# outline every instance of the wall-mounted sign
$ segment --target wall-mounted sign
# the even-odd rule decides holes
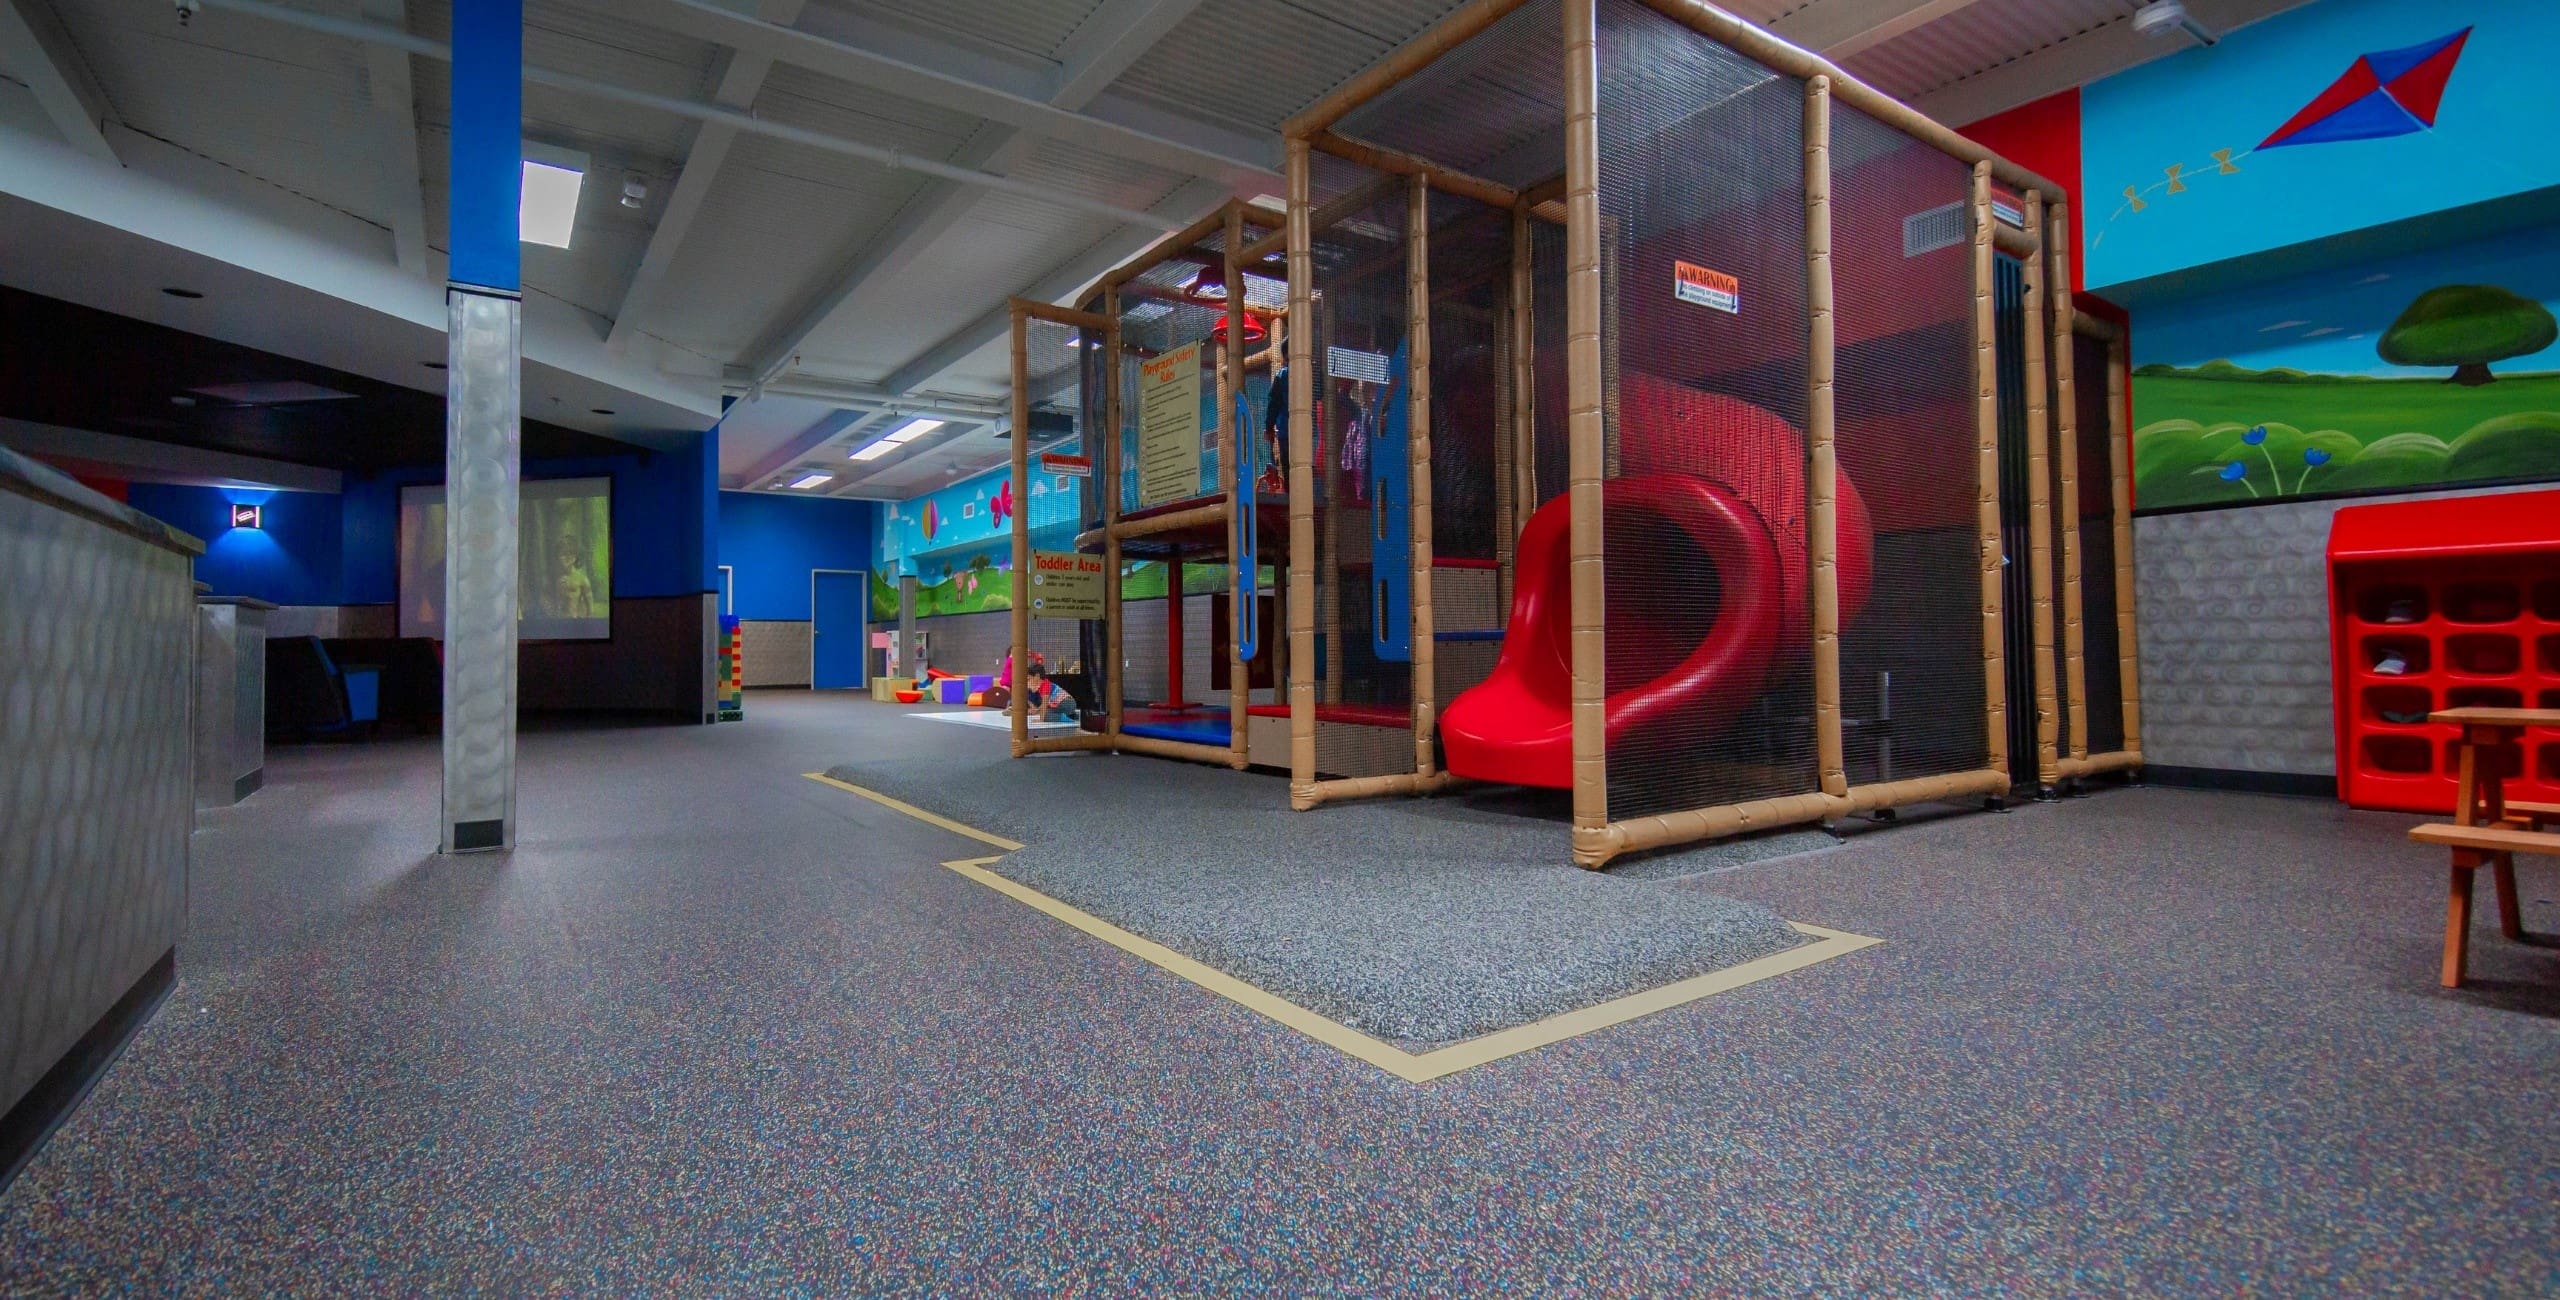
[[[1035,551],[1029,584],[1033,617],[1063,619],[1098,619],[1104,616],[1105,557],[1068,552]]]
[[[231,508],[231,526],[235,528],[262,529],[262,506],[253,504],[233,504]]]
[[[1040,467],[1043,472],[1060,476],[1089,477],[1092,473],[1092,460],[1088,455],[1057,453],[1042,453],[1039,459]]]
[[[1138,505],[1142,510],[1197,494],[1200,477],[1199,439],[1202,428],[1200,405],[1200,344],[1193,343],[1142,361],[1139,389]]]
[[[1735,276],[1688,262],[1675,260],[1675,295],[1680,301],[1732,314],[1739,314],[1739,282]]]

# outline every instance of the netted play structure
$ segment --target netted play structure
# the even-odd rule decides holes
[[[1287,289],[1278,276],[1244,269],[1229,255],[1249,238],[1278,228],[1281,213],[1233,201],[1106,275],[1079,310],[1018,301],[1013,306],[1015,425],[1071,421],[1074,452],[1033,454],[1029,438],[1014,439],[1014,492],[1031,507],[1014,519],[1014,639],[1018,672],[1067,662],[1093,711],[1081,735],[1033,737],[1030,722],[1037,703],[1016,686],[1012,706],[1016,754],[1100,748],[1245,767],[1250,709],[1279,709],[1276,641],[1262,630],[1272,606],[1263,543],[1277,540],[1281,502],[1270,393]],[[1128,599],[1143,578],[1146,600]]]
[[[1746,21],[1685,0],[1476,0],[1286,124],[1287,213],[1234,203],[1106,278],[1082,311],[1017,305],[1017,422],[1037,407],[1039,334],[1114,360],[1074,366],[1096,477],[1076,546],[1113,575],[1099,627],[1080,629],[1086,659],[1109,664],[1106,716],[1085,736],[1034,741],[1017,718],[1017,749],[1110,748],[1288,770],[1293,807],[1479,781],[1571,791],[1573,857],[1593,867],[1629,850],[1940,801],[1988,801],[2138,764],[2121,330],[2072,309],[2062,192]],[[1213,623],[1235,659],[1222,703],[1189,701],[1180,672],[1183,566],[1220,564],[1228,597]],[[1118,587],[1143,559],[1169,565],[1170,684],[1128,652]],[[1016,646],[1041,645],[1029,580],[1017,577]],[[1016,574],[1041,562],[1018,520]],[[1250,678],[1241,656],[1267,656],[1272,677]],[[1017,493],[1033,479],[1017,441]]]

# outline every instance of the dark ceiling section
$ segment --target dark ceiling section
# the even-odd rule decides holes
[[[364,474],[400,467],[441,465],[444,456],[445,402],[440,396],[0,286],[0,416]],[[606,455],[636,451],[626,443],[528,419],[522,425],[524,456],[532,458]],[[279,393],[278,385],[296,385],[283,396],[308,395],[305,384],[347,396],[281,401],[236,400]],[[257,385],[226,397],[197,390]]]

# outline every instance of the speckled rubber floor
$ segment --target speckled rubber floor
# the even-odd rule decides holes
[[[1065,754],[1013,761],[1004,736],[942,733],[883,757],[835,766],[827,774],[1026,844],[988,868],[1342,1024],[1414,1051],[1426,1050],[1780,953],[1805,941],[1768,907],[1660,883],[1591,873],[1571,866],[1565,823],[1504,813],[1467,798],[1365,800],[1294,814],[1283,777],[1131,756]]]
[[[520,848],[507,858],[435,857],[436,749],[411,741],[274,752],[265,792],[202,819],[178,992],[0,1202],[0,1294],[1559,1295],[2552,1295],[2560,1279],[2560,952],[2505,943],[2483,919],[2467,991],[2435,988],[2443,860],[2402,838],[2409,820],[2275,798],[2150,789],[1875,831],[1842,846],[1683,881],[1884,945],[1417,1087],[1336,1052],[934,864],[984,848],[799,776],[857,754],[892,705],[752,691],[744,724],[524,737]],[[2521,864],[2530,927],[2560,930],[2560,869]]]

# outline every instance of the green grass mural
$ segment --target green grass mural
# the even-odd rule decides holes
[[[2496,373],[2491,366],[2546,352],[2560,337],[2560,323],[2540,301],[2491,285],[2455,283],[2428,289],[2409,301],[2370,347],[2374,361],[2394,368],[2440,370],[2436,375],[2325,373],[2283,366],[2251,369],[2222,358],[2191,366],[2147,364],[2133,371],[2135,492],[2138,507],[2153,509],[2259,501],[2298,496],[2419,489],[2471,483],[2560,477],[2560,371]],[[2298,318],[2263,327],[2268,334],[2306,323]]]
[[[918,584],[916,616],[927,617],[1011,609],[1011,576],[1009,568],[997,568],[990,557],[987,563],[956,566],[942,581]],[[1127,600],[1159,599],[1166,594],[1167,567],[1160,562],[1142,561],[1125,566],[1122,597]],[[1225,565],[1192,564],[1185,566],[1183,587],[1187,596],[1204,596],[1227,591],[1228,575]],[[894,621],[898,616],[898,588],[895,580],[874,574],[871,592],[871,614],[876,621]],[[1274,571],[1267,565],[1262,569],[1264,590],[1270,589]]]

